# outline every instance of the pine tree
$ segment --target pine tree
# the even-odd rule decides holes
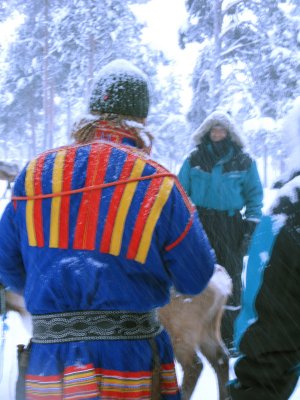
[[[300,66],[299,55],[300,55],[298,34],[300,27],[299,19],[292,15],[293,12],[298,12],[298,18],[300,14],[298,1],[287,1],[289,2],[267,0],[261,3],[259,7],[254,1],[249,4],[250,8],[256,16],[256,26],[260,36],[259,46],[253,54],[253,58],[248,65],[252,78],[253,85],[251,92],[254,99],[259,106],[262,116],[277,119],[283,117],[291,103],[300,93],[300,86],[298,77],[300,72]]]
[[[194,70],[192,83],[194,92],[193,102],[189,115],[189,119],[193,128],[200,124],[205,116],[209,113],[218,105],[227,107],[234,103],[234,97],[238,96],[243,104],[239,111],[246,117],[250,113],[254,104],[260,115],[276,118],[280,117],[283,111],[283,103],[289,101],[299,94],[299,80],[297,83],[297,71],[299,74],[299,45],[296,32],[299,31],[299,19],[292,17],[291,13],[296,13],[296,1],[277,1],[269,0],[262,2],[251,0],[247,2],[236,0],[229,1],[217,0],[208,1],[204,0],[190,0],[186,2],[189,15],[189,23],[187,28],[181,30],[181,45],[195,41],[202,43],[198,61]]]
[[[11,15],[16,7],[25,15],[25,22],[20,26],[18,39],[11,45],[7,59],[8,69],[0,89],[6,101],[2,106],[1,130],[6,137],[15,138],[19,143],[29,141],[29,152],[23,157],[27,158],[42,150],[66,142],[72,125],[77,116],[85,112],[95,73],[107,62],[114,58],[143,59],[144,49],[140,50],[139,39],[141,28],[129,7],[130,2],[121,0],[105,0],[98,2],[91,0],[43,0],[39,2],[12,0],[6,15]]]

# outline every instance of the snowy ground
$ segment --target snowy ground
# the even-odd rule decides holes
[[[26,330],[25,330],[17,313],[10,312],[6,321],[8,328],[5,335],[5,343],[4,347],[0,347],[0,400],[14,400],[15,390],[15,384],[17,373],[16,346],[19,344],[25,344],[29,341],[29,336]],[[218,400],[218,389],[216,377],[213,370],[204,358],[204,369],[199,379],[191,400]],[[290,400],[300,400],[300,381],[294,393],[290,398]],[[274,196],[271,191],[266,191],[265,203],[266,208]],[[8,200],[0,200],[0,216],[4,208]],[[234,360],[230,360],[230,378],[232,379],[234,376],[233,366]],[[178,378],[181,382],[182,374],[180,366],[177,366]],[[1,181],[0,184],[0,196],[4,191]]]

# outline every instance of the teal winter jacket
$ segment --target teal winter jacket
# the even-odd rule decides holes
[[[179,174],[179,179],[186,192],[196,206],[223,211],[233,212],[245,208],[245,218],[259,221],[261,214],[263,191],[255,161],[250,159],[250,157],[240,151],[235,152],[233,147],[228,155],[221,159],[209,170],[203,166],[199,165],[195,165],[195,160],[201,151],[206,150],[199,148],[193,153],[184,162]]]
[[[196,206],[219,211],[228,211],[228,215],[232,215],[237,211],[243,210],[246,219],[257,222],[261,219],[262,211],[263,190],[255,161],[243,150],[244,145],[242,141],[236,125],[227,113],[219,111],[215,111],[206,118],[194,134],[194,140],[196,144],[195,149],[184,162],[179,173],[179,179],[186,192]],[[213,149],[213,145],[209,138],[209,133],[214,125],[221,125],[228,131],[228,138],[225,149],[217,155]]]

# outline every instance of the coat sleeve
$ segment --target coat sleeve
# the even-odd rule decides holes
[[[245,214],[246,218],[258,222],[260,219],[262,214],[263,198],[263,190],[261,182],[255,161],[252,161],[251,165],[247,173],[245,180],[243,189],[243,193],[245,200],[245,208],[246,206]]]
[[[295,232],[292,236],[290,231],[284,226],[277,237],[269,260],[264,271],[261,284],[257,293],[254,305],[256,312],[256,318],[243,333],[239,345],[240,356],[237,360],[234,367],[237,379],[228,383],[233,400],[266,399],[270,400],[281,399],[287,399],[293,391],[298,379],[299,372],[298,368],[300,357],[300,330],[299,326],[300,316],[300,298],[299,294],[300,276],[300,233]],[[243,298],[242,308],[248,303],[247,298]],[[246,290],[248,281],[246,277]],[[264,241],[263,236],[259,240]]]
[[[15,221],[15,211],[12,202],[7,205],[0,221],[0,282],[7,288],[20,294],[23,292],[25,281],[25,271],[21,253],[19,236]]]
[[[166,227],[165,232],[165,237],[162,256],[165,264],[172,279],[173,284],[176,290],[183,294],[198,294],[206,287],[214,271],[215,256],[194,207],[186,195],[178,181],[174,186],[172,194],[170,199],[169,210],[163,217],[161,224]]]
[[[184,162],[179,172],[178,177],[179,181],[187,194],[190,196],[191,194],[191,180],[190,176],[191,168],[189,160],[189,158],[187,158]]]

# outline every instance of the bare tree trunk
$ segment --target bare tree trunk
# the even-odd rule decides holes
[[[263,167],[264,183],[264,187],[266,188],[268,184],[268,151],[267,146],[264,139],[263,156]]]
[[[89,41],[88,52],[89,50],[88,57],[88,72],[86,90],[86,105],[87,103],[91,93],[94,75],[94,66],[95,46],[95,42],[94,35],[90,33],[89,37]]]
[[[72,128],[71,123],[72,123],[71,114],[72,116],[71,111],[70,96],[68,96],[67,101],[67,125],[66,140],[67,144],[69,142]]]
[[[285,171],[286,167],[285,165],[285,161],[284,158],[282,154],[280,154],[280,172],[281,176]]]
[[[48,133],[49,137],[48,144],[48,148],[53,148],[54,144],[54,98],[54,90],[53,81],[52,79],[50,83],[49,81],[49,100],[48,109],[49,115],[48,114],[49,123],[49,131]]]
[[[43,60],[43,101],[44,123],[44,131],[43,146],[43,150],[47,148],[47,144],[49,132],[48,106],[49,102],[49,94],[48,96],[49,88],[49,64],[48,66],[49,60],[48,61],[49,54],[48,31],[48,0],[44,0],[45,9],[44,10],[44,37]]]
[[[211,108],[215,109],[219,102],[220,95],[221,73],[221,44],[222,46],[221,37],[221,33],[223,20],[222,11],[222,4],[223,0],[214,0],[213,6],[214,32],[214,37],[213,60],[213,73],[210,91],[211,93]]]
[[[36,130],[34,114],[33,110],[31,110],[30,117],[30,122],[32,135],[28,150],[28,159],[30,159],[34,157],[37,153],[36,134]]]

